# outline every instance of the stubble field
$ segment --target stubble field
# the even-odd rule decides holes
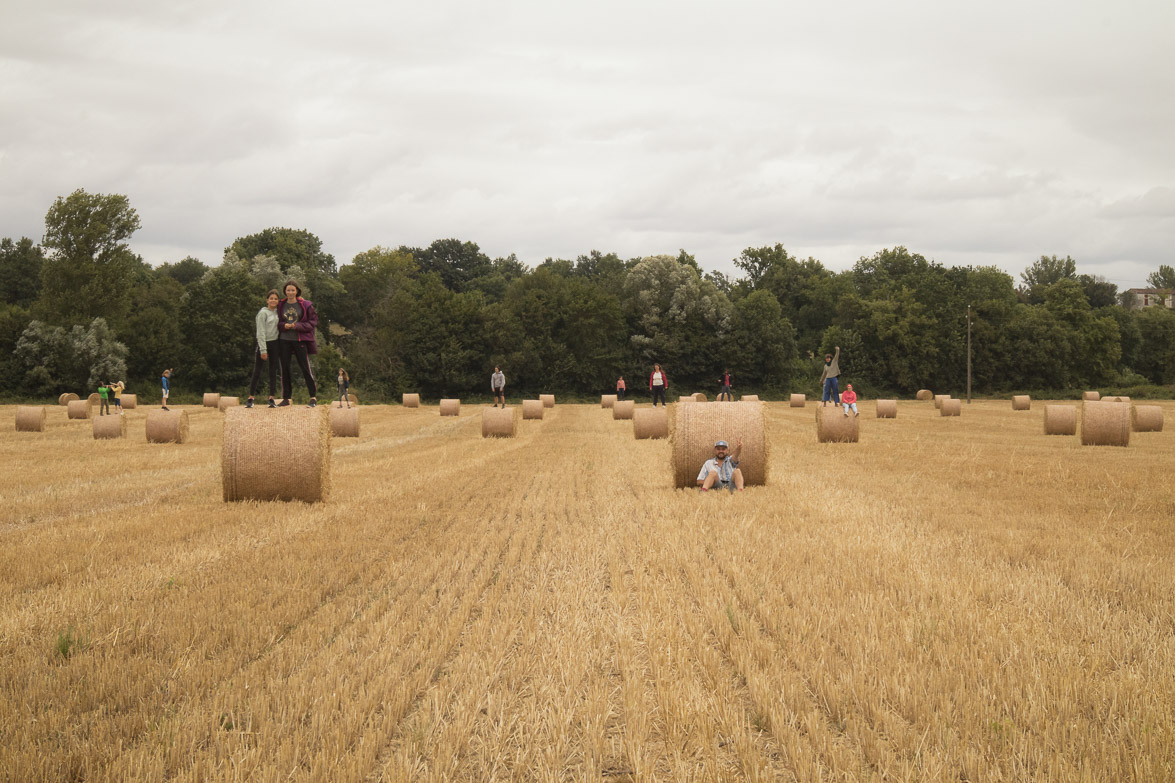
[[[1042,403],[1023,413],[1002,401],[965,405],[961,419],[939,418],[931,403],[901,402],[897,420],[879,420],[862,404],[861,443],[817,445],[812,410],[767,404],[771,483],[733,496],[671,489],[668,441],[634,441],[631,425],[594,406],[559,405],[541,421],[521,421],[514,440],[482,440],[479,406],[463,405],[460,418],[440,418],[436,408],[363,407],[360,439],[333,440],[333,495],[326,504],[221,502],[221,413],[191,407],[191,441],[181,446],[144,443],[144,409],[129,412],[128,438],[104,442],[53,405],[46,433],[14,432],[14,407],[0,408],[0,781],[379,781],[440,780],[1159,781],[1175,779],[1175,444],[1173,403],[1163,403],[1168,431],[1133,435],[1130,448],[1080,447],[1077,438],[1041,435]]]

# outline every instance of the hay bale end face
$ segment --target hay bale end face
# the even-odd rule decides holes
[[[919,389],[916,394],[916,399],[920,401],[929,401],[934,399],[934,395],[932,391],[927,389]]]
[[[758,395],[752,395],[742,395],[739,401],[750,402],[758,402],[759,400]]]
[[[1163,428],[1163,411],[1161,407],[1156,405],[1135,405],[1132,409],[1132,428],[1134,432],[1161,432]]]
[[[60,405],[65,406],[70,402],[74,401],[78,401],[80,399],[78,395],[74,393],[70,392],[61,394],[58,401]]]
[[[460,412],[460,399],[442,399],[439,404],[441,416],[459,416]]]
[[[601,396],[601,408],[612,408],[617,400],[617,395],[613,394],[605,394]]]
[[[218,393],[203,393],[203,407],[219,408],[220,394]]]
[[[634,409],[632,420],[635,439],[663,439],[669,436],[668,414],[667,409],[663,407],[657,408],[650,408]]]
[[[883,400],[879,399],[876,403],[876,418],[897,418],[897,404],[896,400]]]
[[[1068,405],[1046,405],[1044,415],[1044,435],[1075,435],[1077,430],[1077,411],[1076,406]]]
[[[328,499],[330,490],[330,427],[327,408],[285,408],[281,415],[270,415],[237,407],[225,412],[221,461],[223,497],[226,502],[251,500],[320,502]]]
[[[187,441],[189,428],[188,415],[186,411],[176,410],[149,410],[146,421],[146,442],[151,443],[171,443],[182,444]]]
[[[78,400],[70,401],[67,405],[67,417],[70,419],[89,419],[91,414],[91,406],[88,400],[82,400]]]
[[[15,425],[16,431],[29,432],[43,432],[45,428],[47,414],[44,406],[18,406],[16,410],[15,421]]]
[[[685,405],[678,408],[676,425],[672,437],[672,464],[675,488],[695,488],[697,476],[704,462],[714,456],[714,443],[718,440],[727,440],[732,451],[741,439],[743,445],[740,467],[746,486],[765,485],[768,479],[768,445],[765,428],[763,404],[754,402],[739,402],[726,405]]]
[[[859,441],[859,417],[852,414],[845,415],[842,408],[821,406],[816,408],[816,418],[817,438],[819,443],[830,443],[834,442],[855,443]]]
[[[939,409],[940,411],[940,416],[947,417],[957,417],[961,416],[961,400],[948,397],[941,401]]]
[[[1125,447],[1129,445],[1131,430],[1131,412],[1129,403],[1102,401],[1083,403],[1081,418],[1081,442],[1083,446],[1094,446],[1101,445]]]
[[[406,408],[418,408],[420,405],[420,395],[417,393],[404,393],[402,396],[402,406]]]
[[[89,395],[87,399],[88,403],[92,405],[99,405],[101,402],[101,395],[95,392]]]
[[[542,420],[544,413],[544,407],[541,400],[535,399],[533,400],[524,400],[522,403],[522,416],[523,420]]]
[[[482,410],[482,438],[514,438],[516,433],[516,408],[496,408],[492,407]]]
[[[707,398],[705,394],[700,392],[697,392],[692,395],[695,402],[706,402]]]
[[[555,394],[540,394],[539,399],[542,403],[545,408],[553,408],[555,405]]]
[[[1100,401],[1100,392],[1096,391],[1084,391],[1082,397],[1082,401]]]
[[[806,403],[806,394],[791,394],[789,400],[789,406],[795,408],[805,407]]]
[[[234,396],[220,396],[218,402],[218,407],[220,411],[224,412],[227,408],[239,406],[239,398]]]
[[[121,405],[123,409],[137,409],[137,394],[127,394],[125,393],[121,395]]]
[[[126,437],[126,417],[118,414],[99,416],[94,418],[92,427],[94,439],[113,439]]]
[[[933,399],[934,399],[934,404],[936,409],[941,409],[943,401],[950,399],[950,395],[935,395]]]
[[[631,400],[616,401],[613,407],[613,420],[632,420],[635,407],[635,402]]]
[[[359,407],[341,408],[330,408],[330,420],[331,436],[336,437],[359,437]]]
[[[1014,395],[1012,398],[1012,409],[1015,411],[1026,411],[1031,409],[1031,397],[1028,395]]]

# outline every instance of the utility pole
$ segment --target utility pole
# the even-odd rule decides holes
[[[971,305],[967,305],[967,403],[971,404],[971,386],[972,372],[971,349]]]

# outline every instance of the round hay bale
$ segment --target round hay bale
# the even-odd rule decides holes
[[[45,428],[47,414],[44,406],[18,406],[16,410],[15,421],[15,425],[16,431],[33,432],[43,432]]]
[[[171,443],[182,444],[187,441],[189,429],[188,412],[180,410],[150,410],[147,415],[146,424],[146,442],[151,443]]]
[[[1100,392],[1096,391],[1084,391],[1082,397],[1082,401],[1100,401]]]
[[[74,400],[67,403],[67,417],[70,419],[90,419],[91,406],[88,400]]]
[[[330,423],[331,435],[335,437],[359,437],[359,412],[357,407],[349,408],[331,408],[330,413]]]
[[[762,403],[739,402],[726,405],[685,405],[678,408],[676,425],[672,437],[671,463],[674,475],[674,486],[678,488],[695,487],[698,473],[705,461],[713,457],[716,440],[727,440],[732,451],[740,439],[743,444],[740,466],[746,485],[765,485],[768,479],[768,448]]]
[[[706,402],[708,397],[703,393],[699,392],[692,395],[695,402]]]
[[[1123,403],[1130,403],[1132,399],[1128,396],[1109,396],[1107,397],[1102,397],[1100,401]]]
[[[859,416],[850,415],[846,416],[841,408],[820,406],[816,408],[816,425],[818,442],[823,443],[839,442],[856,443],[859,439]]]
[[[1161,407],[1156,405],[1135,405],[1132,409],[1132,428],[1134,432],[1161,432],[1163,428],[1163,411]]]
[[[501,408],[491,407],[482,411],[482,438],[494,437],[505,438],[514,438],[516,433],[516,408]]]
[[[939,409],[940,411],[940,416],[947,417],[956,417],[961,416],[961,400],[948,397],[941,401]]]
[[[276,500],[314,502],[324,501],[329,497],[331,453],[328,408],[289,407],[280,415],[268,415],[238,407],[225,411],[221,460],[223,499],[227,502],[252,500],[263,501]]]
[[[219,408],[220,393],[203,393],[203,407]]]
[[[695,401],[694,397],[691,395],[687,396],[679,396],[678,401],[680,403],[691,403]]]
[[[927,389],[919,389],[916,394],[916,399],[920,401],[929,401],[934,399],[934,395],[932,391]]]
[[[1075,435],[1077,428],[1077,411],[1076,406],[1068,405],[1046,405],[1044,415],[1044,435]]]
[[[1095,402],[1087,402],[1082,406],[1081,423],[1081,442],[1083,446],[1091,445],[1128,446],[1131,432],[1131,413],[1129,404],[1103,400]]]
[[[125,393],[121,395],[121,406],[124,410],[129,409],[137,409],[137,394],[127,394]]]
[[[632,420],[636,402],[632,400],[616,401],[613,407],[613,420]]]
[[[1014,411],[1025,411],[1030,410],[1031,404],[1031,399],[1029,395],[1014,395],[1012,398],[1012,407]]]
[[[96,392],[89,395],[87,399],[87,402],[92,405],[99,405],[101,401],[101,396]]]
[[[617,400],[617,395],[613,394],[605,394],[601,396],[601,408],[612,408]]]
[[[749,402],[751,401],[756,402],[760,401],[758,395],[752,395],[742,395],[739,401]]]
[[[806,403],[806,394],[790,394],[789,406],[795,408],[805,407]]]
[[[337,399],[333,401],[333,406],[342,408],[348,405],[353,406],[358,405],[358,399],[356,395],[352,393],[348,393],[345,397],[345,405],[343,400]]]
[[[223,412],[228,408],[239,406],[239,398],[235,396],[226,396],[220,395],[218,401],[218,409]]]
[[[523,400],[522,405],[522,418],[525,420],[542,420],[544,413],[544,407],[541,400],[535,399],[533,400]]]
[[[402,406],[406,408],[418,408],[420,405],[420,395],[417,393],[404,393],[402,396]]]
[[[553,408],[555,405],[555,394],[540,394],[539,398],[545,408]]]
[[[80,399],[78,395],[74,393],[64,393],[60,395],[58,401],[60,405],[64,406],[73,401],[77,401]]]
[[[94,439],[112,439],[125,437],[126,433],[126,417],[118,414],[95,417],[93,420],[92,430]]]
[[[669,431],[667,410],[663,406],[659,408],[650,408],[634,409],[632,418],[635,439],[663,439],[668,437]]]
[[[459,416],[460,412],[460,399],[440,399],[440,416]]]
[[[889,399],[885,400],[880,399],[876,401],[876,418],[897,418],[897,404],[896,400]]]
[[[934,404],[936,409],[941,409],[942,402],[951,398],[949,394],[944,395],[934,395]]]

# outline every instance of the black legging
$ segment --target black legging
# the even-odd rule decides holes
[[[307,384],[310,397],[315,399],[317,395],[316,383],[310,367],[306,344],[300,341],[286,340],[278,340],[282,384],[283,399],[288,400],[292,395],[292,378],[290,364],[291,355],[296,355],[300,367]]]
[[[655,407],[659,397],[660,400],[663,407],[665,404],[665,386],[658,386],[654,385],[652,388],[653,398],[653,404]]]
[[[255,348],[255,361],[248,396],[253,397],[259,388],[261,379],[261,368],[263,363],[268,365],[269,387],[269,397],[274,397],[276,393],[277,368],[279,359],[278,340],[266,342],[266,352],[268,359],[263,360],[259,349]]]

